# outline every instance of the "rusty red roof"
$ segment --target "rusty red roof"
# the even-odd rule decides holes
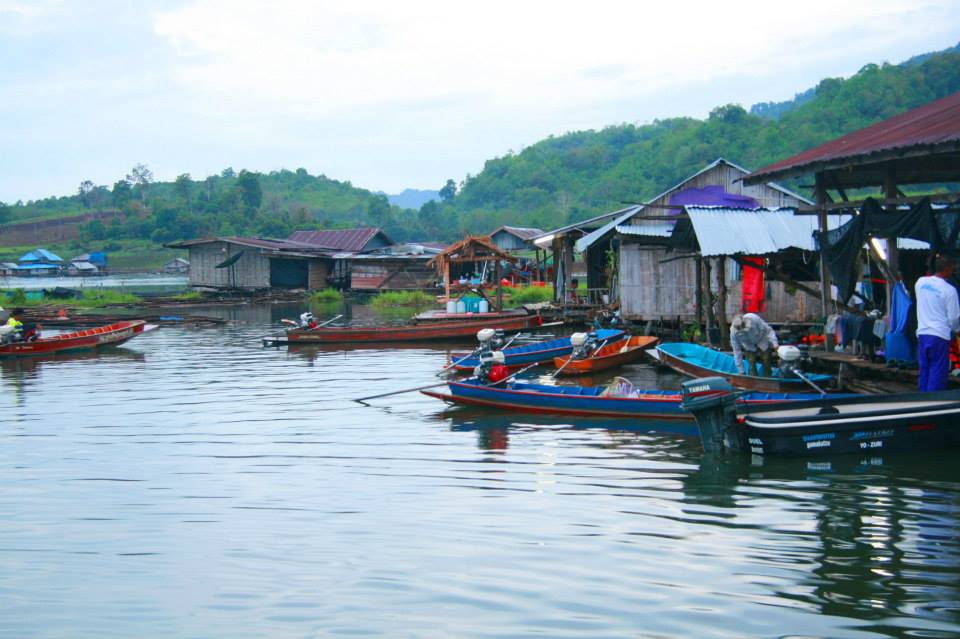
[[[392,243],[379,228],[367,227],[363,228],[329,230],[295,231],[289,236],[289,240],[305,244],[314,247],[334,249],[339,251],[358,252],[364,250],[373,238],[378,234],[382,235],[384,244],[388,245]]]
[[[901,154],[913,149],[932,153],[960,150],[960,91],[953,94],[874,124],[753,172],[744,179],[746,183],[751,183],[838,167],[842,165],[887,160],[890,152]]]

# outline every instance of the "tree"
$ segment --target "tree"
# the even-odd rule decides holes
[[[236,177],[236,173],[232,167],[227,167],[220,174],[222,178],[228,178],[228,179]]]
[[[379,227],[385,226],[389,220],[391,212],[391,208],[387,197],[383,195],[377,195],[370,198],[367,208],[367,215],[372,223]]]
[[[0,224],[6,223],[10,219],[12,215],[12,211],[8,204],[3,203],[5,202],[0,202]]]
[[[237,187],[240,191],[241,199],[248,210],[255,211],[261,206],[262,200],[262,189],[260,183],[258,174],[245,170],[241,170],[237,182]]]
[[[130,184],[125,180],[120,180],[114,184],[112,192],[112,200],[115,207],[122,208],[129,202],[132,197],[132,190]]]
[[[80,185],[78,191],[78,195],[84,208],[90,208],[92,201],[91,196],[95,188],[95,186],[93,182],[89,180],[84,180]]]
[[[453,179],[448,179],[443,187],[439,190],[439,196],[444,202],[448,202],[452,201],[457,193],[457,186]]]
[[[193,184],[193,182],[189,173],[185,173],[178,176],[175,181],[175,189],[177,193],[181,198],[186,206],[189,208],[190,200]]]
[[[131,172],[126,176],[126,180],[133,189],[139,192],[143,202],[146,202],[147,188],[153,181],[153,173],[145,164],[139,163],[132,168]]]

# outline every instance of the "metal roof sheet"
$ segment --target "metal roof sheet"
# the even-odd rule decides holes
[[[627,225],[620,225],[616,226],[616,231],[624,235],[636,236],[659,237],[671,237],[677,222],[673,221],[663,221],[643,220]]]
[[[290,240],[316,247],[332,249],[340,251],[352,251],[356,252],[364,250],[368,244],[378,233],[383,234],[379,228],[371,227],[362,227],[364,228],[328,230],[307,230],[295,231],[289,236]],[[384,233],[383,236],[386,244],[393,244]]]
[[[627,220],[635,215],[643,209],[645,205],[639,205],[628,208],[607,215],[619,214],[615,219],[580,239],[576,244],[576,249],[582,252],[612,230],[617,229]],[[648,201],[647,204],[654,202],[679,189],[699,176],[711,170],[721,164],[725,164],[739,171],[745,176],[749,174],[748,170],[722,157],[720,157],[698,171]],[[813,204],[810,200],[773,182],[768,182],[766,186],[792,197],[796,198],[800,201],[809,204]]]
[[[522,240],[528,241],[545,233],[542,229],[527,227],[516,227],[504,225],[491,232],[488,236],[492,237],[499,232],[505,232],[515,236]]]
[[[812,232],[818,229],[816,216],[797,216],[792,208],[766,209],[735,209],[719,207],[687,206],[685,210],[693,226],[702,256],[735,255],[762,255],[774,253],[787,248],[795,248],[811,251],[816,250]],[[828,228],[835,228],[850,218],[845,215],[830,215],[828,221]]]
[[[827,162],[838,162],[888,151],[903,150],[910,147],[933,146],[952,143],[960,143],[960,91],[953,94],[833,140],[753,172],[746,178],[746,182],[755,182],[790,171],[797,171],[808,165]]]

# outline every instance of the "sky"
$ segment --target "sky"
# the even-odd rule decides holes
[[[704,117],[717,105],[787,100],[826,77],[850,76],[867,63],[896,63],[917,54],[953,46],[960,40],[960,0],[843,0],[702,2],[514,1],[257,1],[234,0],[128,1],[0,0],[0,200],[8,203],[75,193],[83,180],[110,186],[141,162],[164,182],[186,172],[199,181],[228,167],[264,172],[299,168],[373,190],[397,193],[406,188],[439,189],[446,181],[481,172],[486,160],[519,150],[553,134],[680,116]]]

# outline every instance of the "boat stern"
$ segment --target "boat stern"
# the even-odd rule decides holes
[[[736,404],[737,394],[731,384],[723,377],[706,377],[687,381],[682,384],[682,409],[693,415],[698,425],[704,450],[710,452],[726,449],[734,451],[748,450],[746,431],[736,420]]]

